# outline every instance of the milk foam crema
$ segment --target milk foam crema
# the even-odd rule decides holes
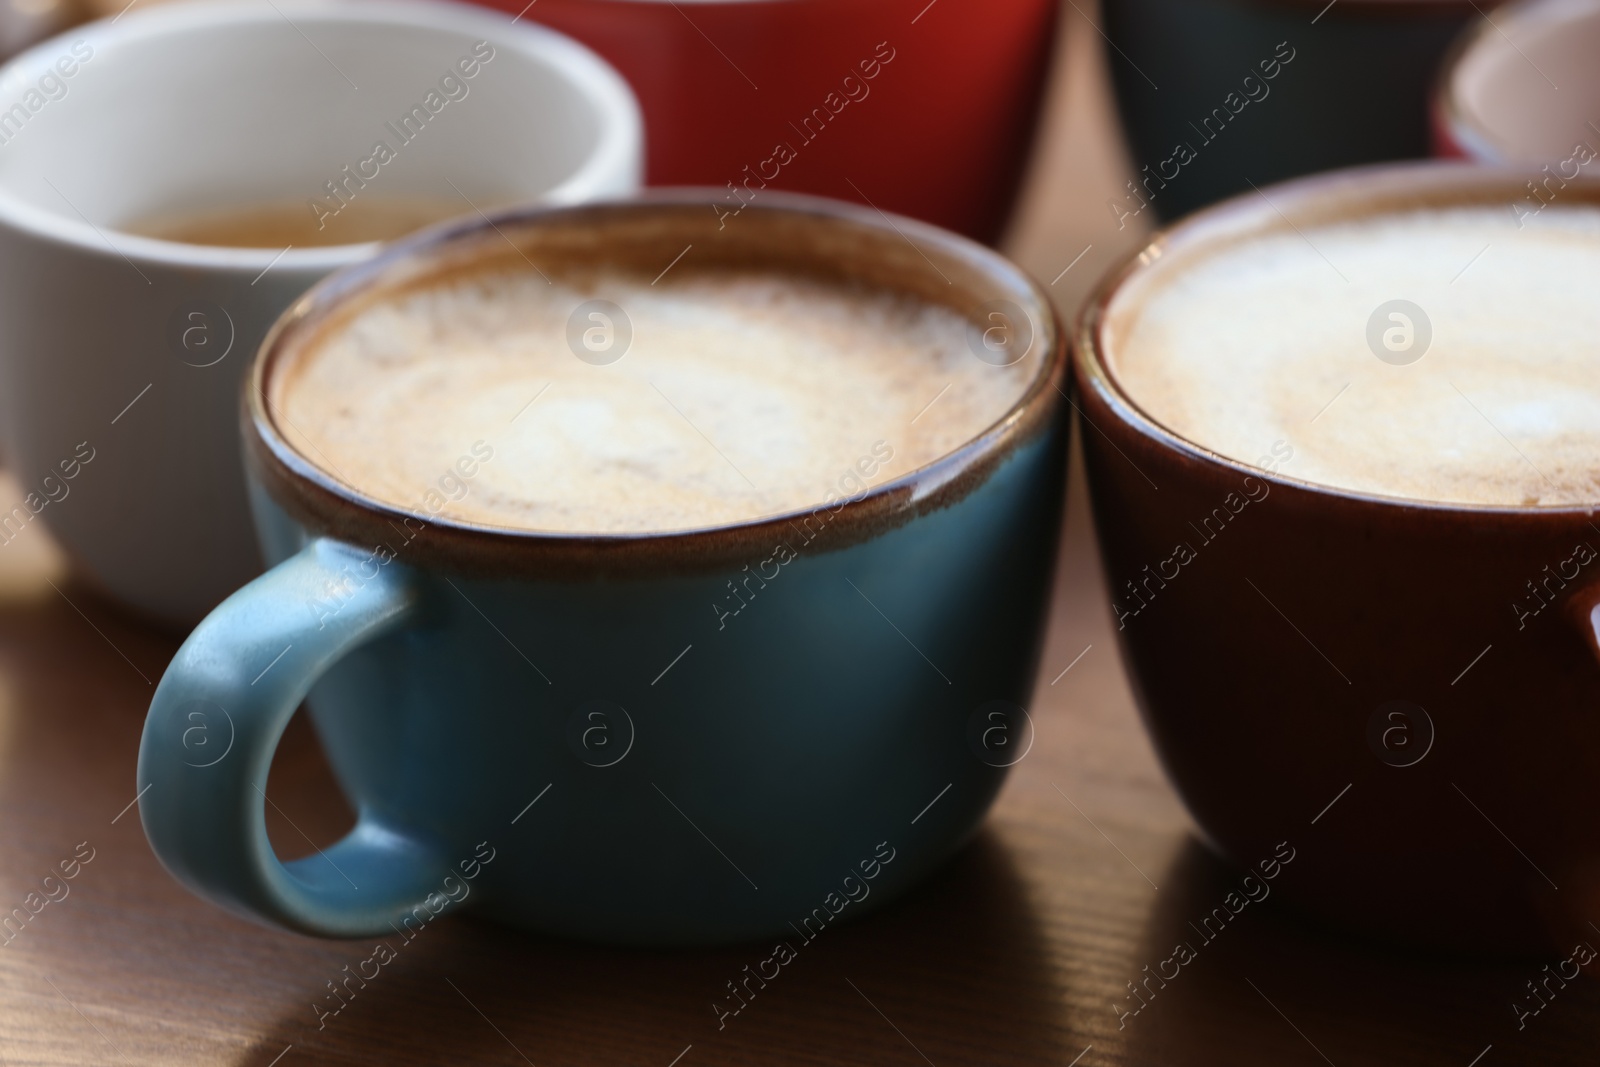
[[[1008,368],[978,360],[968,343],[968,320],[952,310],[891,293],[864,291],[777,273],[681,274],[655,284],[619,274],[549,281],[530,270],[503,269],[444,279],[373,302],[283,359],[267,388],[278,431],[308,460],[368,497],[401,509],[487,526],[567,533],[629,533],[692,529],[815,507],[900,476],[951,452],[1001,419],[1023,393],[1040,364],[1038,352]],[[610,301],[627,315],[593,318],[579,307],[593,300]],[[607,359],[631,327],[625,354],[607,365],[578,358],[580,350]]]
[[[1600,208],[1549,206],[1521,226],[1505,206],[1410,211],[1264,234],[1157,258],[1112,300],[1105,319],[1104,347],[1110,372],[1150,418],[1192,443],[1246,464],[1293,450],[1278,472],[1305,481],[1366,493],[1443,503],[1560,506],[1600,504]],[[1381,306],[1403,299],[1422,309],[1427,324],[1381,312],[1377,330],[1368,327]],[[1432,333],[1426,349],[1407,350],[1426,330]]]

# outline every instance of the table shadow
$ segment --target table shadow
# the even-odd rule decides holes
[[[1247,1063],[1331,1063],[1343,1067],[1396,1064],[1497,1067],[1583,1061],[1594,1054],[1592,1022],[1600,1008],[1600,983],[1583,976],[1565,983],[1552,979],[1542,1011],[1523,1017],[1512,1006],[1537,1007],[1525,983],[1546,978],[1540,963],[1475,960],[1390,949],[1315,924],[1279,905],[1270,895],[1251,903],[1243,892],[1243,874],[1192,838],[1160,881],[1162,888],[1126,980],[1137,987],[1112,990],[1110,1012],[1133,1062],[1193,1067]],[[1291,863],[1278,874],[1284,882],[1296,875]],[[1600,977],[1600,961],[1583,971]],[[1251,891],[1259,898],[1261,882],[1252,882]]]
[[[375,942],[349,942],[350,971],[380,974],[366,983],[347,983],[344,970],[292,979],[304,1004],[267,1025],[260,1042],[236,1062],[242,1067],[267,1067],[288,1045],[311,1062],[368,1063],[397,1059],[460,1063],[667,1063],[693,1045],[683,1063],[871,1062],[969,1060],[1001,1044],[1021,1062],[1066,1063],[1075,1054],[1062,997],[1008,843],[991,826],[910,895],[852,923],[829,927],[736,1015],[720,1019],[712,1002],[732,1003],[726,986],[772,952],[767,943],[708,951],[658,952],[594,947],[530,935],[467,917],[439,922],[409,941],[382,937],[398,957],[380,969],[368,964]],[[335,1007],[329,981],[339,983],[349,999],[336,1015],[318,1015]]]

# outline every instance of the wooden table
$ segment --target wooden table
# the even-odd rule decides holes
[[[139,625],[74,581],[40,525],[0,550],[0,911],[21,907],[62,860],[89,855],[62,899],[48,903],[0,948],[0,1064],[600,1064],[696,1067],[702,1064],[1147,1064],[1426,1065],[1593,1064],[1600,1058],[1600,985],[1576,981],[1520,1032],[1510,1006],[1538,967],[1407,957],[1314,929],[1268,906],[1248,910],[1136,1016],[1118,1017],[1131,981],[1169,954],[1189,918],[1211,910],[1230,889],[1230,871],[1202,847],[1140,729],[1113,637],[1078,468],[1074,468],[1062,565],[1033,715],[1038,733],[977,841],[913,896],[861,922],[832,930],[720,1032],[710,1003],[751,952],[637,953],[554,943],[462,918],[428,928],[321,1030],[312,1004],[371,951],[370,943],[317,941],[241,922],[185,893],[156,863],[133,810],[135,758],[146,702],[178,639]],[[1093,28],[1070,11],[1047,129],[1012,249],[1071,310],[1100,270],[1142,236],[1103,208],[1123,174]],[[295,856],[336,838],[352,820],[303,721],[296,719],[271,775],[269,821],[278,849]]]

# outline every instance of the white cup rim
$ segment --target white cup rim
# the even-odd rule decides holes
[[[538,197],[538,202],[554,206],[584,202],[603,194],[608,178],[626,167],[642,137],[642,120],[634,93],[618,72],[590,48],[563,34],[486,8],[427,0],[188,0],[85,24],[31,47],[0,66],[0,84],[18,71],[41,69],[73,43],[85,40],[96,51],[194,29],[271,22],[372,23],[477,35],[552,66],[590,99],[602,117],[596,147],[573,173]],[[287,250],[196,245],[130,233],[38,207],[0,184],[0,223],[43,239],[75,246],[92,254],[119,256],[138,264],[257,272],[270,266],[323,273],[372,255],[380,241]],[[104,235],[109,231],[117,237],[114,247]]]

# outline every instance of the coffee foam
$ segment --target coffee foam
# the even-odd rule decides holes
[[[1328,486],[1387,496],[1461,504],[1567,506],[1600,503],[1600,252],[1600,209],[1549,206],[1520,229],[1507,207],[1413,211],[1267,234],[1158,259],[1113,298],[1104,331],[1107,364],[1124,390],[1153,420],[1194,444],[1252,465],[1281,440],[1294,449],[1281,473]],[[1432,342],[1419,361],[1399,366],[1380,360],[1367,342],[1369,317],[1394,298],[1416,303],[1431,321]]]
[[[671,531],[729,523],[811,507],[900,476],[949,453],[1000,419],[1018,399],[1039,367],[1038,351],[1010,368],[979,361],[968,346],[968,320],[952,310],[903,297],[776,274],[689,274],[652,283],[620,275],[547,280],[525,268],[460,276],[370,304],[284,361],[267,387],[279,430],[306,458],[365,495],[399,508],[494,527],[574,533]],[[619,362],[596,366],[579,359],[569,345],[569,315],[594,298],[621,306],[632,325],[632,342]],[[471,478],[449,477],[463,456]]]

